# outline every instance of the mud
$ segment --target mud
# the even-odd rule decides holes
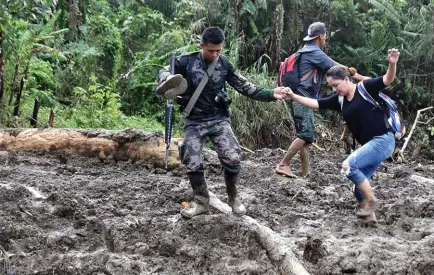
[[[0,275],[5,267],[10,274],[216,274],[282,274],[261,243],[258,234],[238,217],[212,209],[210,215],[185,220],[180,216],[181,202],[191,199],[190,188],[182,168],[169,172],[154,168],[152,164],[144,162],[101,162],[97,159],[79,158],[65,160],[49,155],[21,155],[10,152],[0,152],[0,243],[6,253],[0,253]],[[357,205],[348,180],[338,173],[345,156],[341,153],[315,154],[311,159],[313,168],[309,179],[290,179],[274,175],[273,168],[285,152],[279,150],[263,149],[252,154],[244,153],[239,193],[248,210],[247,215],[271,229],[279,236],[287,241],[287,245],[301,264],[312,274],[434,274],[434,162],[425,160],[421,163],[398,164],[388,163],[376,174],[373,183],[376,193],[383,205],[376,224],[363,222],[355,216]],[[206,177],[210,188],[222,201],[227,202],[220,164],[212,153],[208,153]]]

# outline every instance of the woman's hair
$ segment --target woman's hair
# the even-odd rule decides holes
[[[344,80],[347,76],[352,82],[352,76],[354,76],[357,72],[355,68],[351,67],[349,68],[345,66],[341,65],[337,65],[330,68],[327,73],[327,77],[331,77],[335,79],[339,79]]]

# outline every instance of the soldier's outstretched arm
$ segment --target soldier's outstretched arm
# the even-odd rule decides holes
[[[268,89],[263,87],[257,86],[250,82],[235,69],[227,81],[229,85],[230,85],[238,92],[255,100],[262,101],[271,101],[276,100],[274,94],[273,89]]]

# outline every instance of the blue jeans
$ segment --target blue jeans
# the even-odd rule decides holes
[[[361,192],[357,187],[367,179],[371,179],[377,168],[380,166],[381,162],[391,156],[395,147],[395,138],[393,132],[389,132],[380,136],[376,136],[368,142],[348,156],[346,160],[344,161],[343,166],[349,166],[349,169],[345,171],[346,177],[350,179],[355,185],[354,192],[356,199],[361,202],[364,198]]]

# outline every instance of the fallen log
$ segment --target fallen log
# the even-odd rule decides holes
[[[99,130],[77,129],[63,129],[45,128],[43,129],[4,129],[0,130],[0,150],[29,152],[50,153],[58,156],[66,161],[72,156],[98,157],[102,163],[110,156],[116,161],[125,161],[130,160],[134,162],[140,160],[151,161],[156,168],[164,168],[165,150],[165,145],[163,133],[155,133],[145,132],[139,129],[133,128],[122,130]],[[169,162],[168,169],[178,168],[180,164],[177,144],[173,143],[169,153]]]
[[[242,218],[244,223],[255,231],[257,234],[262,247],[266,250],[268,256],[272,262],[277,265],[280,274],[287,275],[309,275],[308,271],[301,264],[293,253],[283,237],[282,237],[271,229],[261,224],[249,216],[245,215]],[[231,207],[227,204],[223,202],[213,193],[209,191],[210,199],[210,205],[221,212],[227,214],[232,212]]]
[[[418,183],[429,184],[430,184],[434,185],[434,179],[432,179],[421,176],[413,174],[409,178]]]

